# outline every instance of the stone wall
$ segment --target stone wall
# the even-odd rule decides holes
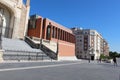
[[[26,34],[28,19],[30,7],[27,3],[27,7],[24,3],[23,5],[23,0],[0,0],[0,4],[1,4],[8,10],[9,10],[11,18],[10,16],[10,25],[8,27],[13,29],[11,33],[13,35],[10,36],[9,34],[8,38],[11,38],[24,39],[24,37]],[[9,32],[8,30],[7,32]],[[7,25],[7,22],[6,23]]]

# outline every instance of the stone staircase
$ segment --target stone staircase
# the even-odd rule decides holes
[[[3,54],[3,60],[8,61],[13,60],[24,61],[28,60],[26,61],[30,60],[28,61],[41,60],[50,60],[52,59],[48,57],[42,50],[38,49],[31,48],[26,42],[22,40],[14,39],[2,38],[2,46],[4,51]]]
[[[40,49],[48,56],[52,59],[57,60],[57,52],[58,54],[57,50],[58,52],[57,43],[52,41],[42,39],[36,40],[34,37],[34,39],[29,37],[25,37],[25,41],[33,48],[37,48],[38,49],[39,48]]]

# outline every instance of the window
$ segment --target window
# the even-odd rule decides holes
[[[76,38],[79,38],[79,36],[76,36]]]
[[[1,9],[0,7],[0,15],[3,15],[4,13],[4,9]]]
[[[82,38],[82,36],[79,37]]]
[[[60,39],[60,29],[58,29],[58,39]]]
[[[77,34],[80,34],[80,32],[77,32]]]
[[[57,38],[57,34],[58,32],[56,27],[55,32],[56,30],[55,37],[56,38]]]
[[[95,35],[95,32],[92,32],[89,34],[94,35]]]
[[[36,28],[36,23],[37,19],[36,21],[36,15],[32,16],[31,15],[28,26],[30,28]]]
[[[36,19],[30,19],[29,22],[29,28],[36,28]]]
[[[81,42],[82,42],[81,38],[80,41]]]
[[[88,32],[85,32],[85,34],[88,34]]]
[[[79,51],[76,52],[79,53]]]
[[[79,42],[79,39],[77,39],[77,42]]]
[[[82,54],[82,51],[79,52]]]
[[[62,38],[62,30],[60,28],[60,41]]]
[[[49,25],[48,24],[47,31],[46,39],[50,39],[50,34],[51,26]]]
[[[82,58],[82,55],[79,55],[79,58]]]
[[[52,36],[54,38],[55,33],[54,29],[55,27],[53,25]]]

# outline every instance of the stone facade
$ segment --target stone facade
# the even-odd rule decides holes
[[[24,39],[24,37],[26,34],[28,21],[30,6],[30,0],[27,0],[25,5],[23,2],[23,0],[0,0],[0,15],[1,15],[3,20],[3,24],[2,35],[7,38],[23,39]]]

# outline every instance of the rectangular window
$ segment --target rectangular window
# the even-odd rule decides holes
[[[47,28],[47,32],[46,39],[50,39],[50,35],[51,31],[50,32],[51,28],[49,25]]]
[[[31,28],[36,28],[36,21],[37,21],[35,16],[31,16],[30,20],[29,21],[28,27]]]

